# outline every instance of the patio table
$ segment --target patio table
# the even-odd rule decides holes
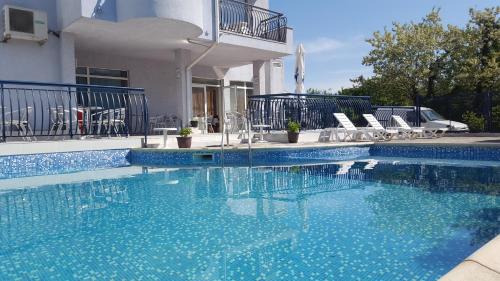
[[[178,129],[176,128],[155,128],[152,130],[156,131],[160,131],[163,132],[163,147],[165,148],[167,147],[167,143],[168,133],[170,131],[178,131]]]
[[[256,142],[267,142],[264,139],[264,134],[263,130],[266,128],[270,128],[272,126],[270,125],[261,124],[259,125],[252,125],[252,127],[260,129],[259,130],[259,141]]]

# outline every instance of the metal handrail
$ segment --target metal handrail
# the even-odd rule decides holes
[[[220,18],[219,22],[221,31],[222,30],[250,36],[284,43],[286,42],[287,24],[287,18],[281,13],[276,12],[259,7],[254,6],[247,3],[231,0],[220,0]]]
[[[35,140],[40,137],[49,138],[84,136],[104,136],[139,135],[144,136],[147,143],[148,125],[148,112],[147,99],[143,88],[137,88],[76,84],[23,81],[0,80],[0,108],[1,112],[0,121],[1,130],[0,135],[1,141],[5,141],[9,138],[20,138],[26,140]],[[94,120],[95,113],[100,113],[105,117]],[[110,113],[119,112],[118,116]],[[27,113],[21,116],[21,112]]]

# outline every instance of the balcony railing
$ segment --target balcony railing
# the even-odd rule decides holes
[[[247,4],[243,2],[232,0],[222,0],[220,3],[220,29],[244,35],[285,43],[287,40],[287,18],[282,14]]]
[[[288,120],[298,121],[301,125],[302,129],[307,130],[331,128],[336,127],[338,124],[333,114],[339,112],[344,112],[357,126],[365,126],[366,124],[362,115],[373,111],[370,101],[370,97],[333,95],[293,94],[278,94],[274,95],[258,95],[249,97],[248,106],[249,118],[253,124],[262,124],[271,125],[270,130],[287,130]]]
[[[63,84],[11,81],[0,81],[0,142],[9,139],[36,140],[40,138],[47,140],[55,139],[92,136],[96,137],[103,136],[119,136],[142,135],[147,139],[148,119],[148,108],[144,89],[73,84]]]

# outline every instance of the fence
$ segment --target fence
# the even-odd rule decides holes
[[[143,89],[86,85],[64,84],[9,81],[0,81],[0,140],[5,141],[9,138],[29,140],[35,140],[39,137],[54,138],[81,136],[117,136],[144,135],[147,140],[148,118],[147,100]]]
[[[431,98],[427,97],[422,99],[422,106],[430,107],[448,119],[461,122],[467,121],[463,118],[464,113],[468,112],[472,112],[483,118],[484,129],[482,130],[489,132],[500,132],[500,93],[484,93],[480,94],[476,93],[470,93],[460,92],[442,96],[433,97]],[[472,132],[477,128],[471,127]]]
[[[419,97],[415,102],[415,106],[374,106],[375,114],[376,118],[385,126],[392,126],[391,119],[391,115],[400,115],[410,124],[414,126],[422,126],[421,122],[426,122],[425,113],[420,108],[427,107],[432,109],[439,114],[446,120],[461,122],[466,123],[469,127],[471,132],[500,132],[500,93],[483,93],[483,94],[459,92],[447,95],[432,97]],[[471,112],[475,114],[478,118],[471,119],[465,118],[464,113]]]
[[[362,118],[362,114],[373,112],[369,97],[353,96],[327,95],[299,94],[278,94],[274,95],[269,95],[249,96],[248,109],[250,119],[253,124],[262,124],[269,125],[271,130],[283,130],[287,128],[288,121],[291,120],[299,122],[303,130],[308,130],[330,128],[337,126],[337,122],[334,117],[333,113],[344,112],[357,126],[366,126],[365,120]]]
[[[395,125],[393,122],[392,116],[395,115],[401,116],[408,124],[415,127],[419,126],[418,122],[419,118],[417,118],[418,114],[417,107],[409,106],[374,106],[374,115],[379,122],[385,127],[394,127]]]
[[[230,0],[222,0],[220,3],[220,29],[245,35],[286,43],[287,23],[287,19],[283,14],[260,8],[240,1]]]

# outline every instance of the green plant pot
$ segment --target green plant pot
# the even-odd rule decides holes
[[[177,141],[179,149],[180,148],[191,148],[192,138],[193,137],[177,137]]]
[[[301,133],[297,133],[288,131],[288,142],[291,143],[298,143],[299,135]]]

